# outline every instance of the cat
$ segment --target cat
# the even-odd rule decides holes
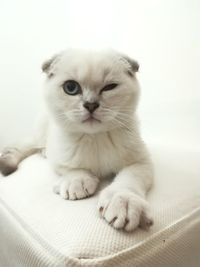
[[[117,229],[123,229],[131,232],[139,226],[148,229],[153,223],[149,210],[149,206],[145,198],[148,191],[151,187],[153,182],[153,166],[147,149],[140,135],[136,114],[136,110],[140,92],[140,87],[136,75],[140,65],[136,61],[118,52],[110,50],[92,51],[73,49],[67,49],[49,59],[42,65],[42,69],[46,76],[44,87],[45,96],[48,112],[36,135],[25,143],[13,148],[5,148],[2,152],[0,159],[0,169],[3,174],[7,175],[17,170],[19,163],[25,158],[35,153],[45,152],[47,158],[57,174],[61,176],[60,182],[54,188],[54,192],[58,194],[65,199],[73,200],[86,198],[94,194],[101,180],[113,176],[113,181],[99,193],[98,210],[101,216],[112,226]]]

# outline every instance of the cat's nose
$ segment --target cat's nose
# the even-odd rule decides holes
[[[92,113],[99,107],[99,103],[97,102],[86,102],[82,105],[91,113]]]

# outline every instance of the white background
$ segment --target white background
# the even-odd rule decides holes
[[[0,148],[30,133],[33,123],[39,112],[41,107],[42,85],[43,75],[40,68],[42,62],[56,52],[68,47],[90,47],[94,48],[111,47],[126,53],[139,61],[141,68],[138,76],[142,87],[142,96],[139,111],[144,139],[151,144],[191,148],[196,150],[200,150],[200,4],[200,0],[125,0],[121,1],[113,0],[41,0],[0,0]]]

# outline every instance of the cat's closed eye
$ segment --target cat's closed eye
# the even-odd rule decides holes
[[[101,89],[101,94],[103,91],[107,91],[115,89],[118,85],[117,83],[113,83],[109,84],[105,86]]]

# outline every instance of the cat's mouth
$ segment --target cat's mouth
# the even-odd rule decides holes
[[[82,123],[92,123],[90,124],[95,123],[101,123],[101,120],[98,119],[91,115],[90,114],[87,118],[82,121]]]

